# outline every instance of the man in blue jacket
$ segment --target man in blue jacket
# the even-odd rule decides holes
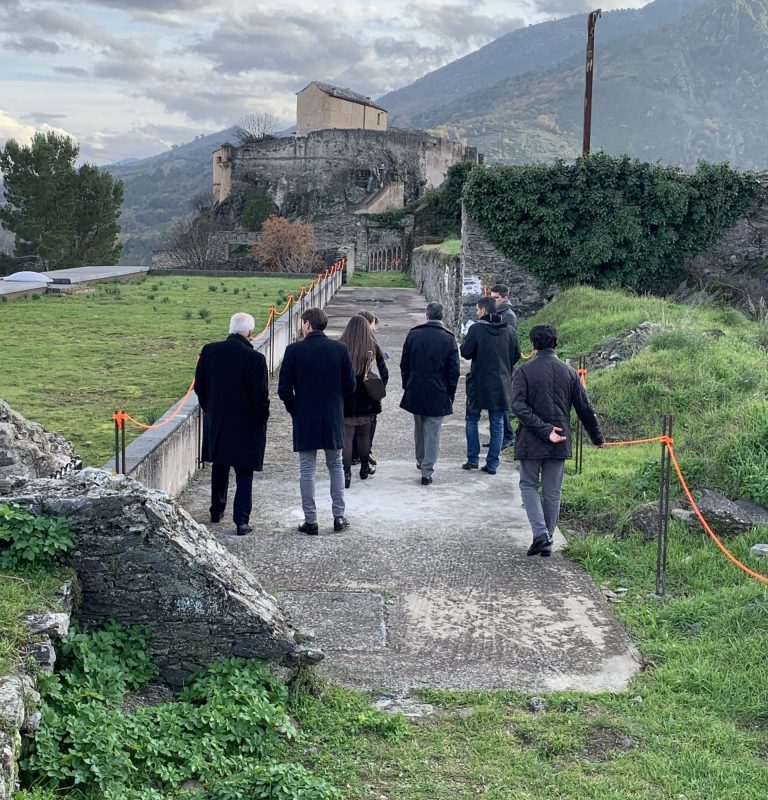
[[[404,344],[400,365],[404,393],[400,406],[414,415],[415,429],[414,437],[417,466],[422,475],[421,484],[427,486],[431,484],[435,463],[439,454],[440,436],[443,417],[453,413],[453,404],[460,374],[458,351],[455,336],[442,324],[443,308],[440,303],[430,302],[426,309],[426,322],[411,329]]]
[[[343,531],[349,524],[345,516],[344,481],[342,454],[344,435],[344,395],[355,391],[356,381],[348,348],[342,343],[328,338],[324,332],[328,322],[327,314],[320,308],[309,308],[301,315],[303,339],[288,346],[279,373],[278,394],[292,418],[293,428],[293,450],[299,453],[300,473],[300,484],[304,521],[298,528],[300,532],[310,535],[317,535],[319,531],[315,501],[316,458],[318,450],[323,450],[330,479],[334,531]]]
[[[558,332],[550,325],[535,325],[528,334],[536,357],[514,371],[512,388],[512,411],[519,421],[514,453],[520,464],[520,487],[523,503],[533,532],[533,542],[526,555],[550,556],[554,532],[558,522],[565,459],[572,458],[570,422],[570,411],[573,406],[592,441],[598,448],[604,444],[603,434],[586,392],[576,371],[559,359],[555,353]]]

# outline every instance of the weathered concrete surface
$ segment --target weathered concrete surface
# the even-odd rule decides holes
[[[224,544],[253,570],[265,587],[279,597],[300,629],[312,632],[327,659],[317,668],[330,679],[353,687],[387,689],[403,693],[415,687],[543,690],[620,690],[638,669],[637,652],[596,586],[581,569],[556,552],[551,559],[525,557],[530,535],[511,462],[505,462],[496,476],[460,470],[464,459],[463,388],[454,415],[444,422],[441,455],[431,487],[422,487],[413,457],[411,417],[400,409],[399,357],[407,329],[423,320],[424,299],[415,290],[342,289],[328,309],[333,318],[328,332],[336,337],[352,312],[368,307],[382,319],[377,338],[390,359],[391,382],[373,447],[379,465],[376,474],[363,483],[353,471],[353,483],[346,496],[350,530],[334,535],[324,465],[318,471],[318,508],[322,535],[310,538],[295,531],[302,518],[299,496],[297,456],[290,451],[290,421],[276,397],[270,422],[265,472],[255,477],[253,535],[235,538],[231,522],[210,526]],[[209,472],[205,471],[179,499],[200,522],[207,522]],[[564,542],[558,534],[556,549]]]

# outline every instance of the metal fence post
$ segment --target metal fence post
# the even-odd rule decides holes
[[[294,335],[293,316],[294,297],[292,293],[288,296],[288,313],[289,335],[289,343],[293,343],[295,339]]]
[[[276,307],[270,307],[269,330],[269,341],[270,363],[270,375],[274,376],[274,339],[275,317]]]
[[[671,458],[668,441],[671,437],[672,433],[673,418],[671,414],[666,414],[663,419],[662,441],[660,479],[659,484],[659,524],[657,538],[656,585],[656,593],[659,597],[665,595],[668,564],[669,521],[671,470]]]
[[[583,426],[580,419],[577,414],[576,419],[576,424],[574,434],[574,450],[575,474],[581,474],[583,465]],[[585,376],[586,370],[586,356],[579,356],[578,369],[579,379],[585,387],[586,384]]]
[[[115,456],[115,473],[118,474],[120,473],[119,453],[120,455],[119,438],[119,432],[120,428],[119,417],[120,411],[115,411],[113,415],[114,424],[115,440],[114,450]]]

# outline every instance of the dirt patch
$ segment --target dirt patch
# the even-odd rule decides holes
[[[585,757],[591,760],[602,761],[610,760],[616,752],[626,751],[634,748],[636,743],[624,732],[613,728],[597,727],[589,731],[582,747],[582,752]]]
[[[138,708],[156,706],[165,703],[172,702],[175,698],[172,690],[168,687],[162,684],[149,684],[136,692],[126,695],[122,704],[122,710],[127,711],[133,711]]]

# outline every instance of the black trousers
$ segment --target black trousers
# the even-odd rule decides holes
[[[236,487],[233,508],[233,520],[236,525],[248,524],[252,507],[252,493],[253,471],[235,467]],[[221,517],[226,507],[229,481],[230,466],[217,463],[213,463],[211,477],[211,502],[210,513],[212,518]]]

